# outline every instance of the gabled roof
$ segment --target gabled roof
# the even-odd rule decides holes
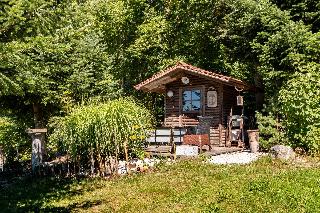
[[[133,88],[147,92],[165,92],[165,85],[174,81],[181,78],[181,73],[187,73],[197,75],[208,79],[212,79],[213,81],[220,82],[224,84],[232,86],[236,86],[237,88],[246,90],[250,88],[250,86],[244,82],[238,79],[231,77],[219,74],[199,68],[183,62],[178,62],[177,64],[159,72],[155,74],[151,77],[140,83]]]

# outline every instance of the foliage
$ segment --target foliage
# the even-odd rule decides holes
[[[10,164],[14,162],[18,162],[25,161],[29,159],[31,155],[31,140],[29,136],[24,131],[29,127],[30,123],[24,123],[25,119],[21,114],[19,117],[16,116],[11,113],[6,113],[2,112],[0,118],[0,146],[3,151],[5,155],[7,164],[11,165]]]
[[[152,118],[149,112],[143,107],[131,99],[121,99],[105,102],[107,103],[97,104],[82,105],[76,108],[68,115],[60,120],[55,126],[54,133],[50,136],[50,140],[53,141],[60,142],[64,147],[65,151],[71,155],[73,159],[83,161],[94,158],[99,162],[99,165],[110,157],[115,157],[118,159],[125,154],[125,149],[128,149],[128,153],[132,156],[139,153],[139,152],[143,146],[143,142],[146,137],[147,130],[152,127]]]
[[[21,92],[21,91],[18,85],[13,81],[2,73],[0,73],[0,96],[3,95],[12,94]]]
[[[49,114],[54,113],[52,109],[64,107],[64,98],[69,98],[71,102],[79,102],[89,97],[99,96],[111,98],[120,94],[117,80],[115,80],[109,70],[110,64],[110,60],[105,45],[101,43],[101,35],[98,29],[93,28],[94,17],[87,12],[93,5],[88,5],[85,7],[75,1],[71,4],[61,1],[17,1],[4,6],[4,13],[8,15],[3,20],[2,25],[3,29],[1,33],[3,40],[1,44],[0,59],[0,70],[3,70],[4,76],[0,75],[0,80],[11,79],[11,84],[20,89],[20,93],[16,93],[9,98],[23,99],[25,105],[41,104],[44,109],[51,108]]]
[[[319,32],[320,28],[320,2],[316,0],[272,0],[272,2],[278,5],[282,10],[286,10],[290,12],[291,15],[293,20],[297,21],[301,20],[307,25],[311,25],[311,27],[313,32]]]
[[[271,113],[265,116],[262,113],[256,112],[257,121],[258,125],[259,133],[259,140],[260,146],[262,149],[269,150],[272,146],[282,144],[286,144],[287,142],[284,127],[279,118],[278,118],[271,114]]]
[[[320,116],[320,81],[319,66],[317,65],[305,67],[305,73],[296,73],[295,76],[285,84],[280,92],[279,100],[281,104],[281,110],[285,117],[285,124],[288,130],[287,132],[290,139],[294,141],[294,146],[302,146],[307,150],[313,152],[320,152],[319,142]]]
[[[18,180],[2,190],[0,194],[0,208],[6,212],[15,211],[32,212],[36,211],[45,212],[104,212],[211,212],[215,210],[223,212],[317,212],[320,207],[319,170],[314,168],[298,168],[294,165],[281,162],[273,161],[267,158],[249,165],[231,165],[227,166],[211,165],[191,160],[182,161],[170,166],[164,166],[157,172],[114,179],[84,179],[80,180],[72,179],[50,178]],[[315,165],[319,160],[314,158]],[[238,180],[242,180],[240,185]]]
[[[277,1],[267,0],[203,0],[181,1],[112,0],[108,1],[96,0],[79,1],[75,0],[64,1],[48,0],[0,1],[0,99],[11,109],[10,103],[15,100],[27,113],[34,105],[43,111],[34,117],[42,117],[44,125],[51,117],[65,115],[76,105],[91,98],[111,99],[123,95],[133,95],[139,98],[147,108],[153,111],[158,119],[162,119],[163,114],[161,95],[147,95],[134,91],[133,86],[169,65],[182,60],[205,69],[236,77],[255,85],[265,92],[266,113],[278,114],[283,119],[288,119],[279,109],[282,101],[279,97],[279,91],[292,79],[297,78],[297,74],[310,72],[303,68],[319,63],[320,54],[319,17],[319,3],[315,0],[292,1],[286,0]],[[284,128],[290,135],[299,133],[297,128]],[[282,123],[287,126],[292,121]]]

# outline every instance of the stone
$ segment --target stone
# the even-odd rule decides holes
[[[144,170],[144,162],[141,160],[137,160],[136,163],[137,167],[137,171],[139,172],[143,172]]]
[[[137,168],[136,161],[134,160],[133,160],[129,161],[129,163],[127,164],[127,168],[128,172],[132,173],[133,171],[133,173],[137,172]]]
[[[126,161],[119,161],[117,171],[118,175],[123,175],[127,174],[126,163]]]
[[[151,168],[153,168],[155,165],[155,160],[153,159],[145,158],[144,160],[144,164]]]
[[[289,146],[280,145],[276,145],[272,147],[271,146],[270,153],[273,158],[283,159],[281,160],[286,160],[293,159],[295,157],[295,153],[291,147]]]

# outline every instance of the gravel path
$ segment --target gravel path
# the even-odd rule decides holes
[[[210,158],[208,160],[209,163],[218,164],[247,164],[256,160],[260,157],[266,154],[264,153],[252,153],[248,151],[242,151],[244,152],[239,152],[223,154],[219,155],[213,156]]]

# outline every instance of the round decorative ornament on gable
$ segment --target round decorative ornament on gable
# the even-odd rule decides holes
[[[188,77],[182,77],[181,80],[183,84],[189,84],[190,81]]]
[[[172,95],[174,95],[172,90],[170,90],[167,92],[167,96],[170,98],[174,96]]]

